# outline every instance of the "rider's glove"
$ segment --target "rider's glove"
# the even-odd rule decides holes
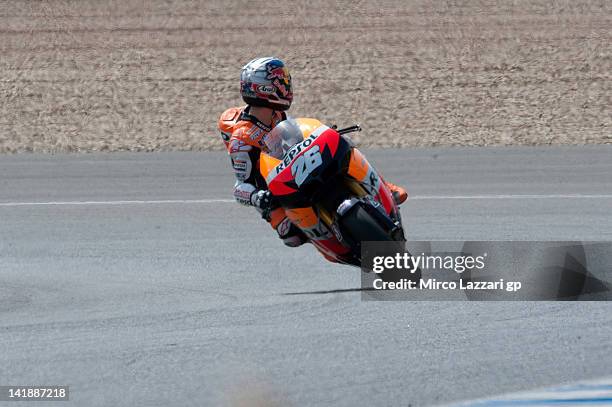
[[[278,204],[272,195],[270,191],[264,190],[254,191],[251,197],[251,202],[253,206],[257,208],[260,212],[263,218],[269,221],[271,211],[279,206]]]

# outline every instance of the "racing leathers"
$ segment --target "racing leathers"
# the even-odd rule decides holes
[[[249,113],[249,106],[229,108],[221,116],[218,123],[221,136],[229,154],[236,179],[233,193],[236,200],[240,203],[247,206],[253,206],[260,211],[275,230],[286,245],[293,247],[298,246],[308,241],[304,233],[288,219],[282,208],[274,208],[264,179],[259,172],[259,161],[261,150],[265,148],[264,137],[280,122],[288,118],[284,112],[274,111],[271,126],[266,125],[257,118]]]

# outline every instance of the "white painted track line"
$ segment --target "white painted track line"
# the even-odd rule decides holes
[[[40,206],[81,205],[146,205],[169,204],[199,204],[222,203],[234,202],[234,199],[228,199],[217,198],[213,199],[187,199],[165,200],[126,200],[104,201],[59,201],[37,202],[0,202],[0,207]],[[411,196],[408,200],[484,200],[507,199],[608,199],[612,199],[612,194],[592,194],[588,195],[572,194],[530,195],[511,194],[503,195],[443,195],[437,196],[433,195]]]
[[[411,197],[409,194],[409,200],[444,200],[451,199],[474,200],[505,199],[612,199],[612,194],[501,194],[499,195],[459,195],[437,196],[417,196]]]
[[[217,203],[234,202],[234,199],[199,199],[197,200],[128,200],[106,201],[60,201],[38,202],[0,202],[0,207],[36,206],[84,205],[150,205],[161,204],[200,204]]]

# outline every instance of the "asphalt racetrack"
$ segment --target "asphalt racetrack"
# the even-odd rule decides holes
[[[612,304],[602,302],[362,302],[359,291],[334,291],[360,287],[359,269],[327,263],[309,246],[287,249],[255,211],[231,202],[232,176],[226,155],[219,153],[17,155],[0,158],[0,385],[70,385],[70,406],[163,406],[254,405],[258,398],[299,406],[430,405],[612,375]],[[406,186],[412,197],[401,210],[409,238],[425,240],[513,239],[520,240],[612,240],[612,146],[533,148],[470,148],[367,151],[367,156],[389,180]]]

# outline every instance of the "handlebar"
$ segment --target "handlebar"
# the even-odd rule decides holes
[[[347,134],[353,132],[360,132],[362,129],[359,124],[351,126],[342,129],[338,129],[336,130],[340,135]]]

